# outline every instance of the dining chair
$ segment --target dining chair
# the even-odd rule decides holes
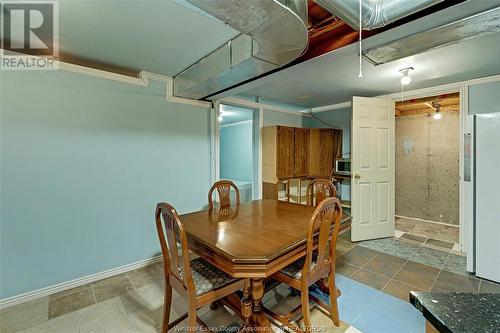
[[[230,180],[222,180],[215,182],[211,188],[208,193],[208,197],[209,209],[213,209],[214,205],[213,200],[213,191],[217,190],[220,206],[222,207],[231,205],[231,189],[234,189],[236,197],[236,204],[240,204],[240,195],[238,187]]]
[[[310,206],[317,206],[320,202],[329,197],[336,197],[337,195],[336,187],[333,184],[331,180],[318,178],[319,179],[313,179],[308,185],[306,189],[306,193],[307,203]]]
[[[288,285],[301,293],[301,305],[296,308],[289,313],[284,315],[279,315],[274,313],[268,309],[265,309],[269,315],[289,328],[296,331],[300,329],[289,321],[296,316],[300,310],[302,311],[304,327],[307,332],[310,332],[311,326],[310,307],[310,300],[320,306],[328,315],[336,327],[340,325],[337,300],[340,295],[340,290],[336,287],[335,280],[335,266],[336,258],[335,249],[339,231],[342,212],[342,208],[339,200],[335,197],[326,199],[319,204],[315,210],[309,222],[307,234],[306,249],[306,255],[300,259],[271,276],[271,278]],[[308,293],[309,287],[322,281],[327,276],[328,291],[330,299],[330,306]],[[329,244],[329,250],[325,250]]]
[[[188,242],[185,229],[175,209],[169,203],[158,203],[156,210],[156,225],[163,256],[165,284],[163,315],[161,333],[165,333],[188,317],[189,332],[195,332],[197,323],[207,327],[196,315],[196,310],[204,306],[212,303],[243,288],[243,280],[234,278],[209,263],[201,258],[190,260],[188,253]],[[187,313],[170,323],[170,314],[172,299],[172,287],[188,301],[188,309]]]

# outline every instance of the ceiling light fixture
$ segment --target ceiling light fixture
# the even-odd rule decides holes
[[[435,104],[433,101],[432,106],[435,110],[435,113],[433,115],[433,119],[438,120],[442,118],[442,114],[440,112],[440,104],[436,102]]]
[[[414,69],[413,67],[407,67],[402,69],[398,72],[400,72],[402,76],[401,77],[401,84],[404,85],[408,85],[411,81],[411,77],[409,74],[411,70],[415,70]]]

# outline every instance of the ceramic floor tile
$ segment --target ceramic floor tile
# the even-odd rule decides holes
[[[425,243],[425,244],[443,248],[451,250],[454,246],[455,243],[438,240],[429,238]]]
[[[117,276],[112,277],[92,283],[93,288],[95,297],[97,302],[101,302],[108,299],[125,294],[129,291],[135,289],[129,278],[126,274],[122,274]]]
[[[137,333],[129,319],[126,317],[119,320],[104,323],[103,325],[90,330],[85,332],[92,333]]]
[[[405,232],[404,231],[396,230],[395,231],[394,237],[396,238],[400,238]]]
[[[119,297],[116,297],[111,299],[98,303],[77,311],[80,333],[84,333],[93,331],[105,325],[108,327],[113,323],[122,323],[119,325],[123,325],[123,321],[127,318],[127,314],[123,305]]]
[[[480,283],[479,293],[500,293],[500,283],[488,282],[490,281],[482,280],[481,278]]]
[[[413,241],[417,243],[421,243],[425,242],[427,238],[422,236],[417,235],[409,233],[405,233],[399,238]]]
[[[237,323],[237,324],[242,323],[239,319],[237,315],[232,315],[224,308],[226,307],[221,306],[216,310],[210,311],[205,314],[200,316],[204,323],[209,327],[219,327],[223,326],[226,327],[232,324]]]
[[[363,247],[371,249],[377,251],[381,251],[387,247],[388,245],[392,244],[394,240],[390,238],[386,238],[382,239],[378,239],[365,241],[360,242],[359,245]]]
[[[35,326],[48,320],[48,315],[49,297],[43,297],[38,299],[0,310],[0,325],[2,333],[12,333]]]
[[[140,288],[144,286],[160,280],[164,279],[163,266],[163,261],[161,261],[136,270],[132,271],[128,273],[130,280],[135,287],[136,288]]]
[[[466,276],[470,276],[473,275],[466,271],[466,257],[464,256],[454,254],[450,254],[445,263],[443,267],[443,271],[444,270]]]
[[[387,254],[383,253],[379,253],[376,257],[366,264],[363,268],[366,270],[380,274],[385,276],[391,278],[398,272],[407,261],[406,259],[401,258]]]
[[[351,278],[357,281],[369,286],[378,290],[382,290],[387,284],[390,280],[390,278],[369,271],[364,269],[360,269],[355,273],[351,276]]]
[[[468,277],[461,275],[449,272],[443,270],[440,273],[431,291],[434,292],[479,292],[479,279],[475,278]]]
[[[22,331],[19,333],[79,333],[78,328],[76,312],[72,312],[59,317],[54,319],[49,320],[43,323],[28,329]]]
[[[132,313],[139,310],[147,310],[152,311],[157,309],[163,305],[163,299],[164,297],[163,288],[160,289],[157,284],[149,284],[135,290],[130,291],[125,294],[120,296],[122,302],[125,308],[128,313]]]
[[[424,247],[421,247],[416,250],[412,254],[409,259],[416,262],[428,265],[441,269],[446,260],[449,253]]]
[[[381,251],[384,253],[388,254],[405,259],[410,259],[420,246],[415,244],[410,243],[398,240],[391,240],[391,242]]]
[[[316,308],[311,309],[311,319],[312,327],[311,332],[317,332],[340,333],[345,333],[349,326],[347,323],[341,321],[340,327],[336,327],[328,316]],[[297,324],[302,328],[304,328],[304,324],[302,318]]]
[[[403,268],[395,275],[394,279],[407,285],[413,286],[425,291],[430,290],[440,271],[439,269],[426,265],[410,261],[403,266]]]
[[[409,302],[409,295],[410,291],[420,291],[420,289],[415,287],[409,286],[403,283],[399,282],[395,280],[391,280],[387,285],[382,291],[386,293],[399,298],[405,301]]]
[[[134,328],[137,332],[144,333],[156,333],[160,331],[162,320],[163,308],[161,307],[153,311],[145,310],[139,311],[129,314],[129,318]],[[171,318],[170,321],[175,320]]]
[[[357,244],[355,243],[353,243],[349,240],[342,238],[339,237],[337,241],[336,248],[336,255],[337,257],[347,252],[353,248],[357,246]]]
[[[335,268],[336,272],[345,276],[349,277],[357,271],[360,267],[355,266],[347,263],[341,258],[339,258],[336,262]]]
[[[342,261],[348,264],[355,266],[361,267],[377,255],[378,251],[375,251],[365,247],[359,246],[352,249],[340,257]]]
[[[55,318],[91,305],[95,304],[95,300],[91,285],[86,285],[86,286],[75,288],[52,295],[49,298],[49,319]]]

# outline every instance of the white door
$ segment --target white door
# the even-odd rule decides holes
[[[387,98],[375,98],[353,97],[352,110],[352,129],[351,162],[352,172],[351,189],[352,193],[351,206],[353,219],[352,224],[351,237],[352,241],[356,241],[394,236],[395,190],[395,102]]]

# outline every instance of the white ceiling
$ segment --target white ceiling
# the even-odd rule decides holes
[[[358,44],[356,43],[322,56],[283,70],[243,86],[233,92],[249,96],[262,97],[285,103],[309,107],[328,105],[349,101],[353,95],[369,97],[401,91],[399,69],[411,65],[416,69],[411,73],[412,83],[404,88],[410,90],[450,83],[500,73],[500,32],[492,35],[469,40],[382,65],[375,66],[363,60],[363,79],[358,79]],[[485,8],[499,5],[499,1],[469,1],[446,10],[369,38],[364,43],[365,49],[381,45],[391,40],[395,40],[410,34],[453,21],[469,13],[474,13]]]
[[[66,53],[95,61],[138,70],[144,70],[170,76],[175,75],[237,35],[238,33],[223,23],[170,0],[143,0],[139,1],[121,0],[59,0],[60,38],[60,51]]]

